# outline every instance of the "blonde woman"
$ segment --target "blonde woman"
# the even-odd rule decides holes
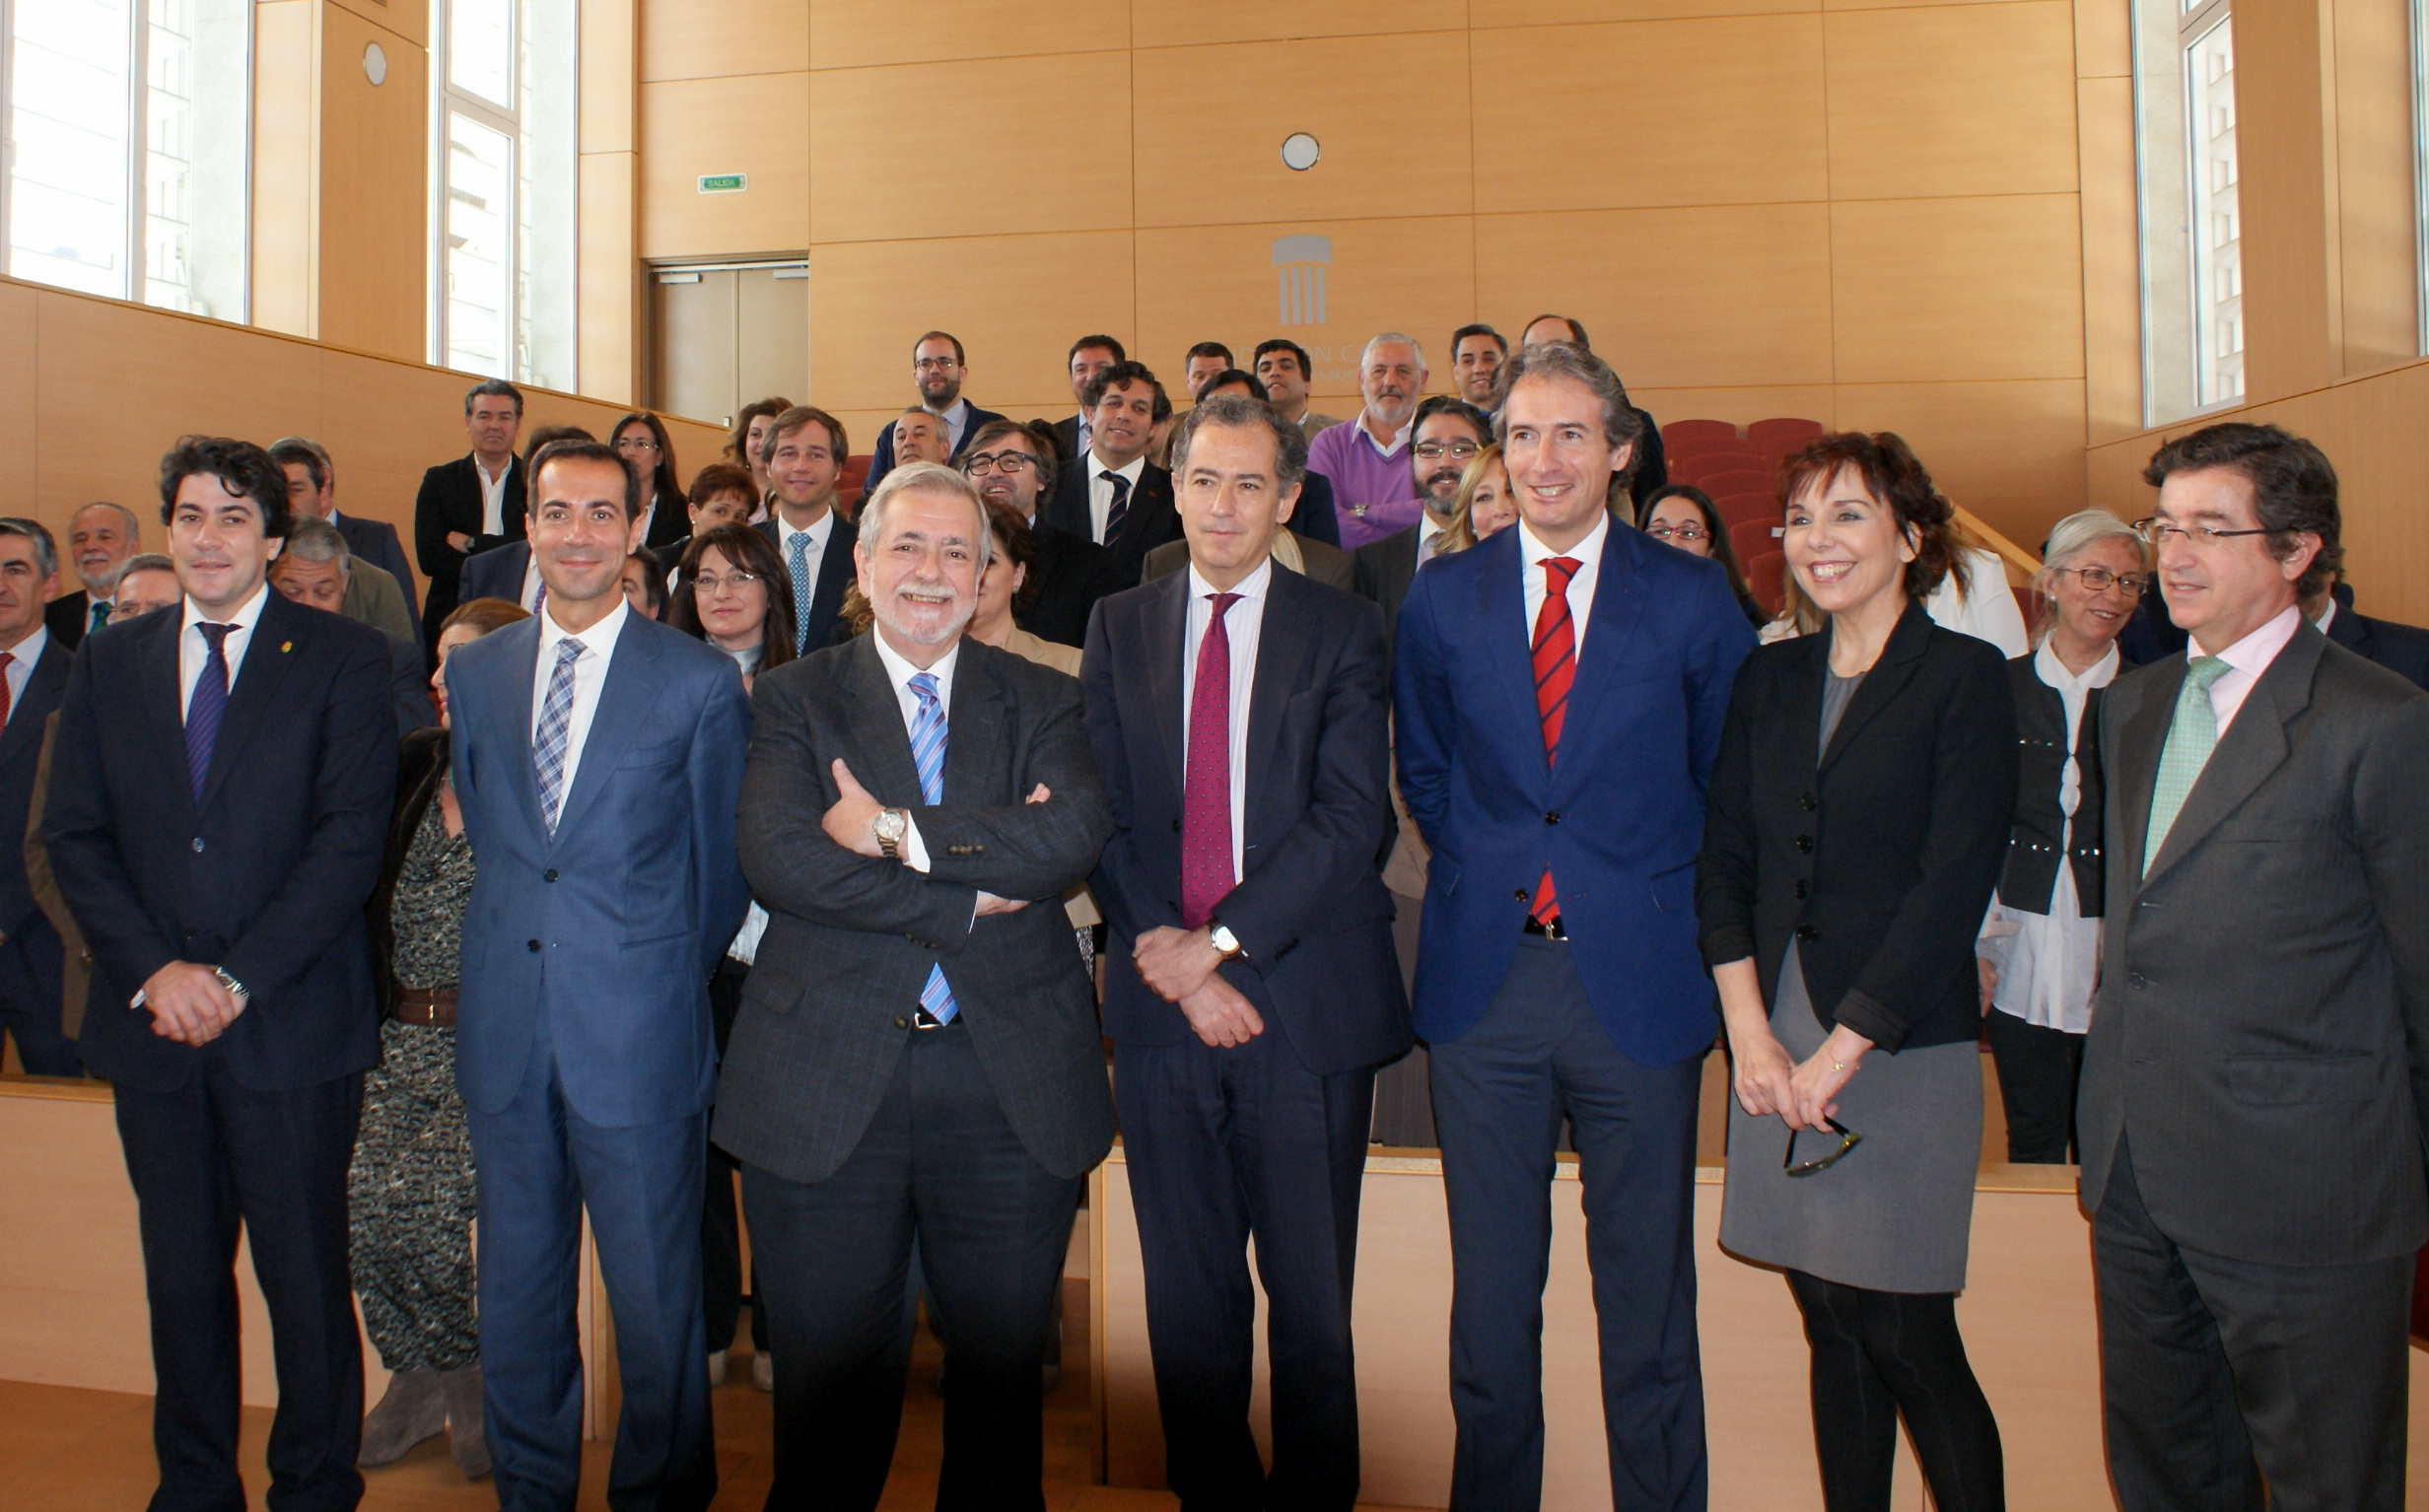
[[[1453,503],[1451,519],[1435,543],[1433,555],[1441,556],[1467,549],[1515,521],[1518,511],[1499,444],[1488,444],[1467,466]]]

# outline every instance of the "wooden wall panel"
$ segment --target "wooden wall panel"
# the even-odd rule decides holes
[[[807,70],[809,63],[810,7],[801,0],[641,0],[639,77],[643,83]]]
[[[416,47],[426,49],[430,38],[430,7],[419,0],[329,0],[332,4],[400,36]]]
[[[427,51],[405,36],[333,4],[321,12],[320,36],[317,324],[311,334],[335,345],[415,362],[427,353],[429,283],[429,61]],[[361,63],[366,47],[377,41],[388,58],[384,84],[372,86]]]
[[[1470,24],[1470,6],[1460,0],[1251,0],[1222,5],[1174,4],[1167,0],[1138,0],[1133,9],[1133,45],[1141,48],[1260,40],[1278,37],[1399,36],[1431,32],[1465,32]]]
[[[1476,32],[1472,45],[1480,87],[1475,117],[1476,208],[1480,213],[1635,206],[1822,200],[1828,197],[1821,20],[1809,14]],[[1520,103],[1529,84],[1554,57],[1562,75],[1627,82],[1622,87],[1564,90],[1558,131]]]
[[[1543,27],[1622,21],[1688,19],[1818,12],[1824,8],[1819,0],[1504,0],[1493,9],[1494,25],[1505,27]],[[1551,76],[1566,69],[1566,61],[1548,49],[1538,63]],[[1519,80],[1506,80],[1503,87],[1511,89],[1522,87]]]
[[[1844,429],[1898,432],[1909,442],[1945,495],[2028,551],[2036,551],[2048,523],[2084,506],[2085,484],[2078,461],[2085,445],[2082,380],[2069,378],[2014,381],[1839,385],[1835,423]]]
[[[1831,207],[1838,378],[1841,383],[2079,377],[2083,376],[2078,206],[2074,194],[1841,203]]]
[[[35,512],[39,488],[37,317],[38,296],[32,287],[16,284],[0,284],[0,454],[16,459],[16,464],[0,473],[0,514],[25,515]]]
[[[579,159],[581,242],[577,254],[577,357],[580,385],[585,391],[615,399],[629,399],[639,393],[639,340],[642,289],[637,239],[636,195],[639,167],[637,154],[626,152],[583,153]]]
[[[2318,5],[2250,6],[2235,16],[2237,145],[2240,185],[2246,395],[2256,403],[2323,388],[2340,375],[2331,333],[2328,199],[2323,168],[2325,145],[2321,19]]]
[[[2076,186],[2071,0],[2035,0],[2031,3],[1858,11],[1831,15],[1827,22],[1831,182],[1834,197],[1863,199],[1982,193],[2064,193]],[[1984,100],[1998,100],[1997,110],[1982,109]]]
[[[640,86],[640,256],[647,258],[803,250],[808,245],[808,74],[764,73],[735,77],[646,83]],[[700,174],[745,172],[748,186],[741,192],[702,194],[696,184]]]
[[[317,106],[318,0],[270,0],[255,6],[253,19],[252,179],[249,318],[256,327],[311,336],[314,319],[318,160]]]
[[[2078,78],[2129,78],[2132,70],[2132,49],[2128,0],[2073,0],[2075,23],[2075,71]]]
[[[1126,48],[1133,44],[1130,0],[1065,0],[1044,11],[1031,0],[931,0],[911,12],[892,0],[815,0],[809,9],[810,67],[823,69]],[[934,104],[939,114],[954,112],[958,103],[944,98]]]
[[[1829,212],[1822,203],[1655,209],[1480,217],[1477,221],[1477,306],[1514,341],[1523,321],[1544,309],[1573,313],[1631,387],[1828,384],[1833,374]],[[1574,269],[1592,266],[1596,275],[1581,286]]]
[[[2077,88],[2081,169],[2080,217],[2084,287],[2086,405],[2087,433],[2093,441],[2109,440],[2138,430],[2142,426],[2141,286],[2137,240],[2138,199],[2134,171],[2132,79],[2120,75],[2078,80]]]

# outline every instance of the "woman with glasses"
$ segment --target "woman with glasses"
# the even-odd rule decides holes
[[[1733,592],[1750,621],[1759,628],[1770,618],[1756,601],[1742,576],[1719,512],[1707,494],[1693,485],[1673,484],[1654,491],[1637,510],[1636,524],[1646,534],[1691,554],[1719,562],[1726,572]]]
[[[668,434],[659,418],[648,412],[635,412],[620,418],[611,434],[613,447],[639,484],[643,524],[641,549],[654,550],[673,543],[692,533],[685,499]]]
[[[1922,607],[1957,551],[1951,507],[1898,436],[1834,434],[1815,439],[1783,461],[1780,486],[1786,567],[1826,618],[1817,633],[1758,648],[1739,671],[1711,774],[1697,891],[1701,946],[1717,985],[1734,1078],[1720,1245],[1734,1256],[1785,1271],[1811,1345],[1811,1399],[1825,1502],[1830,1512],[1887,1512],[1899,1417],[1905,1416],[1935,1506],[1945,1512],[2002,1508],[2004,1473],[1997,1425],[1967,1359],[1953,1306],[1965,1282],[1981,1112],[1975,938],[1997,876],[2015,802],[2016,724],[2007,670],[1994,647],[1933,624]]]
[[[2116,641],[2151,583],[2145,549],[2131,527],[2104,509],[2070,515],[2051,530],[2034,586],[2045,607],[2038,651],[2008,663],[2019,728],[2019,781],[2004,870],[1978,947],[1984,1030],[1995,1060],[2007,1124],[2007,1159],[2012,1163],[2066,1164],[2072,1139],[2076,1086],[2101,955],[2104,859],[2098,729],[2102,692],[2125,666]]]

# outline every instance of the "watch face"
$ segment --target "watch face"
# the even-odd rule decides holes
[[[874,824],[875,833],[883,840],[899,840],[905,834],[907,827],[907,817],[897,810],[883,810],[875,817]]]

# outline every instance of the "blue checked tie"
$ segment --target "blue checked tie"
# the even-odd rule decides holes
[[[236,625],[205,623],[195,625],[206,640],[206,660],[189,701],[184,729],[185,747],[192,794],[198,802],[208,779],[213,750],[229,699],[229,672],[223,644]]]
[[[788,569],[792,587],[795,627],[795,651],[798,655],[804,651],[808,634],[808,620],[811,596],[807,558],[810,539],[808,532],[793,532],[789,541]]]
[[[941,802],[941,778],[949,733],[934,674],[922,671],[909,678],[908,685],[919,701],[909,737],[924,803],[932,807]],[[939,965],[933,965],[920,997],[920,1006],[940,1023],[950,1022],[958,1010]]]
[[[539,799],[544,823],[551,838],[555,833],[561,809],[563,781],[575,686],[575,664],[588,650],[580,640],[569,637],[559,643],[557,660],[551,674],[535,735],[533,748]]]

